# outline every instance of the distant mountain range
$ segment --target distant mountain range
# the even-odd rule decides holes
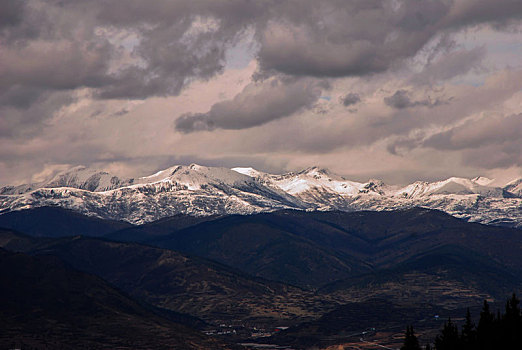
[[[378,211],[410,208],[418,206],[441,210],[459,218],[480,223],[516,227],[522,226],[522,178],[504,184],[482,177],[470,179],[454,177],[438,182],[415,182],[404,187],[388,185],[378,180],[371,180],[365,183],[351,181],[320,168],[314,167],[301,171],[277,175],[261,172],[251,168],[237,168],[207,167],[193,164],[189,166],[175,166],[141,178],[122,179],[107,173],[81,167],[77,167],[59,174],[43,182],[0,188],[0,212],[47,206],[58,206],[100,218],[125,221],[135,224],[140,224],[179,214],[198,216],[259,213],[283,209],[314,210],[326,211],[337,210],[346,211],[369,210]]]

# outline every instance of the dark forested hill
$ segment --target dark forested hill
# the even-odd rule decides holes
[[[332,303],[315,298],[313,294],[295,287],[250,276],[237,270],[215,262],[195,257],[189,257],[174,251],[133,243],[123,243],[79,236],[55,239],[29,237],[5,230],[0,230],[0,245],[9,250],[21,251],[36,255],[52,255],[58,257],[76,269],[97,275],[119,288],[135,297],[162,308],[198,316],[208,321],[219,322],[234,320],[282,320],[316,316],[327,307],[331,307]]]
[[[315,287],[338,280],[352,277],[380,269],[392,268],[413,258],[436,248],[451,245],[481,256],[512,271],[522,271],[522,231],[520,230],[469,223],[438,211],[418,208],[408,210],[375,212],[312,212],[286,211],[248,216],[230,216],[202,223],[177,231],[161,239],[148,241],[152,244],[212,259],[255,275],[290,283]]]
[[[47,237],[33,237],[6,230],[0,231],[0,245],[9,250],[26,252],[35,255],[56,255],[76,269],[97,275],[134,297],[160,307],[197,316],[208,322],[246,322],[254,325],[295,324],[318,317],[347,303],[364,303],[372,298],[386,301],[405,310],[426,303],[434,310],[449,310],[476,304],[484,299],[499,300],[522,287],[522,230],[468,223],[441,212],[420,208],[406,210],[374,212],[327,212],[283,211],[252,215],[197,218],[178,216],[143,225],[118,228],[111,222],[95,219],[100,232],[107,232],[106,237],[124,242],[81,236],[65,237],[48,231]],[[74,218],[63,212],[65,226],[74,227]],[[345,329],[359,326],[352,318],[344,318]],[[63,227],[60,216],[51,216],[59,228]],[[403,321],[396,317],[393,324],[404,325]],[[30,211],[26,211],[26,220],[31,221]],[[318,339],[330,335],[319,334]]]
[[[39,207],[30,209],[17,211],[8,212],[0,215],[0,227],[19,231],[31,236],[42,237],[61,237],[79,235],[99,237],[103,236],[115,231],[134,226],[126,222],[110,220],[106,220],[81,214],[71,210],[58,207]]]
[[[97,277],[72,269],[53,256],[31,256],[20,253],[13,253],[0,249],[0,329],[0,347],[5,348],[13,347],[47,349],[96,349],[107,348],[130,349],[221,349],[225,346],[199,332],[170,321],[155,314]]]

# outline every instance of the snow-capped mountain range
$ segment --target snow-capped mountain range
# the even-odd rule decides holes
[[[371,180],[365,183],[350,181],[327,170],[314,167],[302,171],[277,175],[266,173],[250,168],[237,168],[207,167],[193,164],[189,166],[175,166],[141,178],[122,179],[107,173],[81,167],[77,167],[61,173],[46,181],[18,186],[7,186],[0,189],[0,212],[43,206],[59,206],[97,217],[128,221],[136,224],[148,222],[180,213],[194,215],[249,214],[280,209],[321,210],[389,210],[421,206],[444,211],[454,216],[477,222],[522,227],[522,178],[503,185],[492,185],[495,181],[482,177],[471,179],[453,177],[443,181],[433,182],[416,182],[404,187],[387,185],[378,180]]]

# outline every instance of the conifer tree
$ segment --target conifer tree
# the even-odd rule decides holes
[[[421,350],[418,340],[414,333],[413,326],[412,327],[411,325],[406,328],[404,344],[401,348],[401,350]]]
[[[520,301],[514,293],[511,298],[506,302],[505,314],[502,314],[499,309],[496,316],[491,310],[488,303],[484,301],[483,308],[480,314],[480,319],[476,328],[473,322],[468,308],[465,323],[462,327],[460,335],[458,328],[450,319],[445,324],[439,335],[435,339],[435,350],[469,350],[473,349],[486,350],[518,350],[522,349],[522,315],[520,307]],[[406,338],[410,338],[413,334],[413,328],[408,327],[406,331]],[[430,344],[426,344],[425,350],[432,350]],[[404,347],[400,349],[410,349]]]
[[[461,345],[463,350],[472,349],[476,349],[477,343],[476,345],[477,339],[477,332],[475,328],[475,325],[472,320],[469,308],[467,310],[465,323],[462,327],[461,338]]]
[[[512,296],[506,303],[506,312],[503,316],[500,322],[501,333],[500,336],[503,347],[507,349],[519,349],[522,344],[522,334],[521,336],[522,328],[522,323],[520,311],[520,301],[513,292]]]
[[[445,323],[440,335],[437,336],[435,340],[435,350],[461,350],[460,343],[459,334],[457,326],[451,321],[450,317],[446,323]]]
[[[485,299],[484,301],[483,308],[480,314],[480,319],[477,327],[477,331],[478,349],[492,349],[494,345],[495,341],[495,329],[496,327],[495,322],[495,318],[494,314],[490,310],[489,305]]]
[[[511,322],[514,323],[519,323],[521,319],[520,308],[520,301],[517,297],[515,293],[513,293],[512,297],[507,301],[506,306],[506,311],[505,318]]]

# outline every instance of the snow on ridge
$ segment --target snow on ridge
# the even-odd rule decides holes
[[[403,198],[413,198],[435,194],[490,194],[494,192],[501,193],[502,188],[486,186],[495,181],[484,177],[478,177],[471,179],[456,177],[451,177],[445,180],[433,182],[424,182],[418,181],[398,189],[394,186],[387,186],[379,180],[373,180],[363,183],[348,180],[325,169],[317,167],[311,167],[298,172],[291,172],[280,175],[276,175],[262,172],[250,167],[238,167],[230,169],[221,167],[208,167],[194,164],[188,166],[176,165],[159,171],[154,174],[133,179],[120,179],[106,172],[87,168],[83,166],[78,166],[58,174],[44,182],[13,187],[6,186],[0,190],[0,194],[19,194],[32,191],[41,188],[69,187],[97,192],[105,192],[127,187],[132,188],[164,182],[178,183],[186,186],[192,190],[197,190],[208,184],[221,183],[229,185],[249,183],[253,179],[273,188],[279,189],[291,195],[296,195],[316,189],[333,192],[343,196],[351,196],[370,193]],[[522,186],[522,179],[517,179],[508,184],[503,188],[520,190]],[[88,179],[93,183],[87,184]]]
[[[262,175],[263,173],[251,167],[235,167],[230,170],[232,170],[241,174],[246,175],[252,177],[254,177]]]
[[[341,195],[356,195],[364,186],[364,184],[347,180],[337,175],[331,173],[327,169],[323,169],[318,167],[311,167],[299,172],[291,172],[280,175],[267,174],[254,169],[246,168],[233,168],[234,171],[256,178],[270,186],[277,188],[291,195],[298,195],[316,189],[324,190],[337,193]]]
[[[522,197],[522,178],[521,178],[508,182],[503,188],[507,191],[515,195]]]
[[[226,168],[222,167],[209,167],[192,164],[174,166],[157,172],[151,175],[134,179],[121,179],[105,172],[79,167],[63,172],[43,183],[0,188],[0,211],[6,211],[48,205],[62,206],[85,214],[137,223],[152,221],[167,216],[183,213],[193,215],[232,214],[249,214],[287,208],[303,210],[388,210],[419,206],[442,210],[456,216],[479,222],[511,221],[522,227],[522,178],[503,187],[492,187],[493,180],[482,177],[470,179],[454,177],[434,182],[415,182],[404,187],[386,185],[381,180],[370,180],[365,183],[350,181],[325,169],[312,167],[299,172],[291,172],[279,175],[265,173],[249,167]]]
[[[481,176],[478,176],[472,179],[471,180],[471,181],[479,185],[483,186],[487,186],[493,183],[496,180]]]
[[[495,181],[487,178],[479,177],[473,179],[469,179],[458,177],[451,177],[447,179],[430,183],[418,181],[408,185],[396,191],[395,195],[396,197],[415,198],[433,195],[471,195],[475,194],[480,195],[502,197],[504,192],[503,188],[484,185]]]

